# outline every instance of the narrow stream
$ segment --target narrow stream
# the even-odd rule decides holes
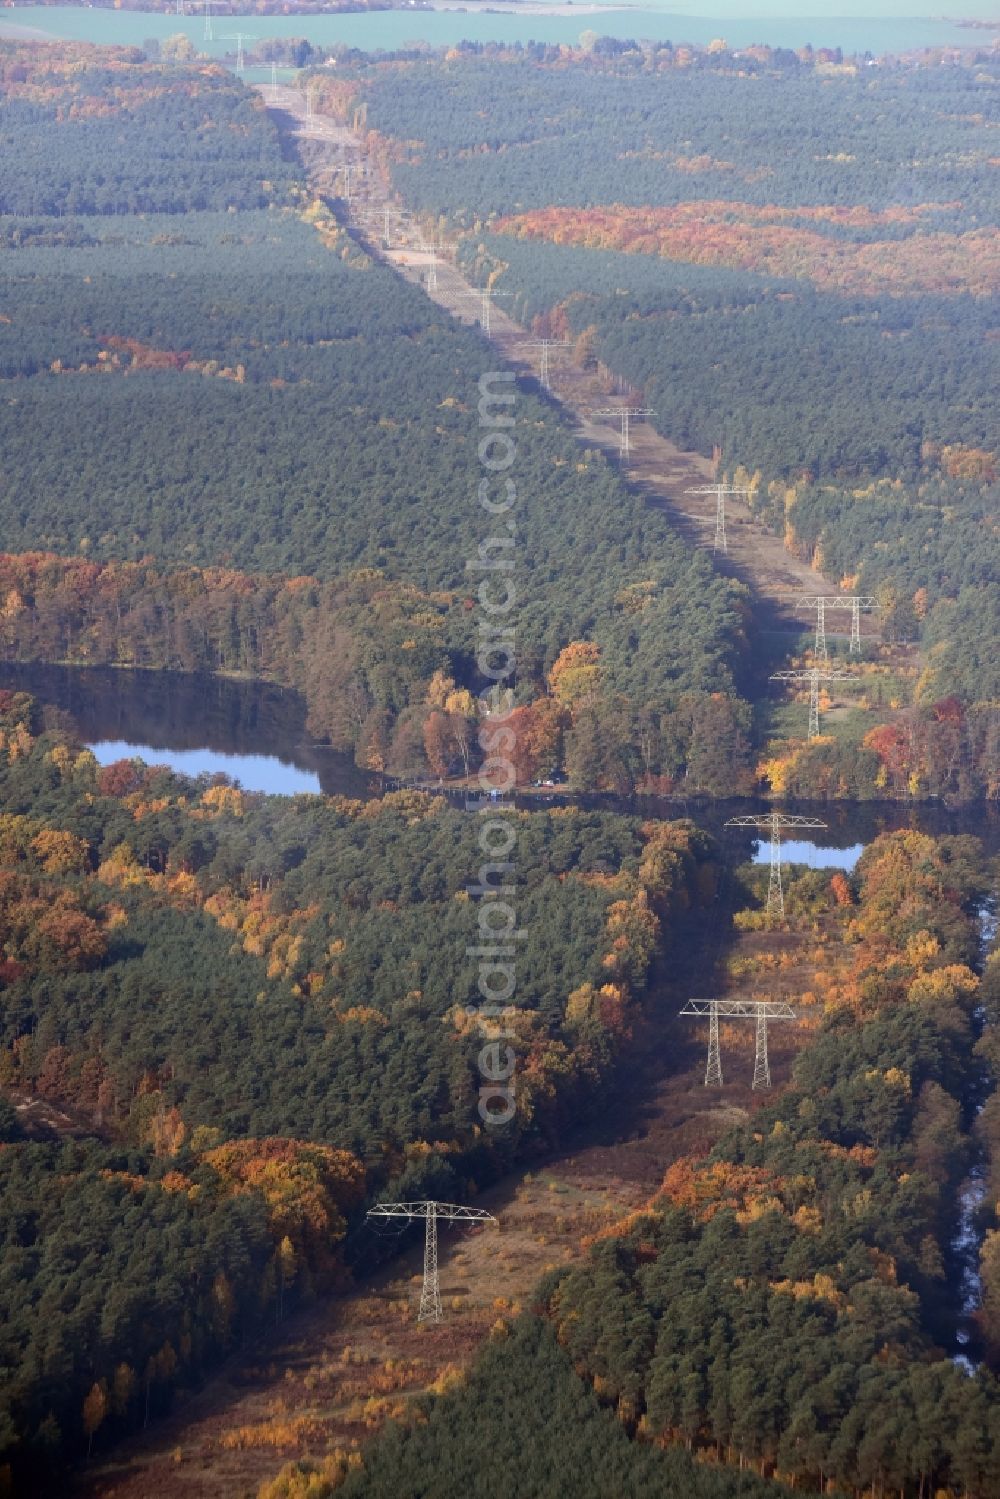
[[[956,1336],[957,1347],[962,1350],[969,1349],[975,1342],[973,1320],[981,1303],[982,1283],[979,1266],[981,1239],[978,1222],[978,1214],[986,1193],[987,1162],[979,1159],[971,1170],[960,1192],[958,1228],[952,1242],[952,1248],[961,1266],[961,1320]],[[980,930],[980,962],[984,965],[997,938],[998,916],[995,902],[991,900],[984,903],[979,912]],[[976,1371],[977,1365],[967,1352],[962,1351],[954,1356],[954,1362],[972,1376]],[[984,1018],[981,1011],[977,1017],[981,1023]]]

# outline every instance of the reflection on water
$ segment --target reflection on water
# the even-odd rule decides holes
[[[221,771],[240,780],[245,789],[284,795],[306,790],[366,798],[379,790],[349,756],[309,742],[304,701],[298,693],[262,683],[175,673],[0,663],[0,687],[29,691],[41,701],[70,713],[84,742],[91,745],[102,764],[137,754],[149,763],[165,763],[186,774]]]
[[[260,755],[233,755],[205,749],[165,751],[155,746],[129,743],[121,740],[99,740],[89,745],[100,765],[107,765],[122,759],[138,758],[149,764],[163,763],[165,758],[173,770],[190,777],[224,774],[249,791],[265,791],[272,794],[291,795],[306,793],[318,793],[322,790],[319,775],[272,757]]]
[[[835,868],[849,872],[853,869],[864,850],[864,843],[856,843],[843,848],[823,846],[807,840],[788,840],[781,843],[782,862],[804,865],[812,869]],[[757,841],[753,863],[768,863],[770,858],[770,845],[768,840]]]
[[[17,687],[71,714],[84,741],[94,746],[102,762],[135,753],[151,763],[166,763],[188,773],[220,770],[239,779],[244,788],[278,794],[317,790],[367,799],[387,788],[354,764],[352,757],[309,742],[304,701],[299,694],[265,683],[175,673],[0,663],[0,687]],[[819,816],[825,824],[820,843],[790,839],[782,844],[783,860],[819,867],[853,868],[862,849],[883,832],[910,828],[934,835],[969,833],[983,838],[987,854],[1000,853],[1000,809],[995,803],[955,811],[935,803],[832,802],[783,804],[783,810]],[[726,820],[737,815],[770,813],[774,807],[764,799],[714,801],[691,798],[568,794],[518,795],[516,804],[528,808],[567,804],[645,818],[691,818],[718,839],[728,863],[767,859],[767,848],[754,829],[727,829]],[[446,793],[457,807],[465,805],[466,792],[455,790]]]

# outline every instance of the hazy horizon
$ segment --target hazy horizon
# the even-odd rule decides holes
[[[918,0],[876,0],[875,5],[866,5],[857,0],[834,0],[833,7],[826,7],[818,0],[805,0],[805,4],[795,4],[793,0],[711,0],[706,4],[686,4],[671,0],[665,0],[662,6],[655,0],[642,0],[642,8],[655,8],[694,18],[734,20],[791,18],[828,20],[837,18],[856,19],[928,20],[939,19],[951,21],[970,19],[994,21],[1000,29],[1000,18],[995,7],[980,4],[960,5],[944,11],[940,5],[921,5]]]

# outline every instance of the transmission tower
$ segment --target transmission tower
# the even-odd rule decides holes
[[[784,917],[784,905],[780,857],[781,831],[791,829],[825,829],[828,824],[814,817],[791,815],[774,811],[766,814],[753,814],[734,817],[726,822],[725,827],[753,827],[768,834],[770,842],[770,871],[766,911],[769,916]]]
[[[271,62],[271,79],[270,86],[272,103],[276,100],[278,91],[277,74],[277,65],[275,61]]]
[[[850,653],[861,651],[860,620],[861,612],[879,608],[877,599],[869,596],[851,595],[816,595],[796,598],[796,608],[816,608],[815,655],[824,662],[827,658],[826,627],[826,610],[831,609],[841,609],[850,608],[852,612],[851,626]]]
[[[771,674],[770,680],[791,682],[808,683],[810,690],[809,723],[808,738],[813,739],[819,737],[819,722],[820,714],[819,705],[820,683],[841,680],[851,680],[851,673],[833,670],[827,665],[815,665],[802,671],[781,671]]]
[[[715,536],[713,551],[727,553],[726,518],[726,497],[734,495],[749,496],[752,492],[751,488],[736,486],[728,486],[720,484],[687,489],[685,493],[693,495],[714,495],[716,499],[716,513]]]
[[[475,298],[479,307],[478,320],[483,331],[488,337],[491,332],[491,313],[493,301],[496,297],[506,297],[511,294],[502,290],[497,291],[488,283],[477,291],[473,290],[467,294]]]
[[[438,1221],[472,1223],[497,1223],[495,1217],[483,1210],[428,1200],[429,1201],[377,1205],[368,1211],[367,1217],[388,1220],[403,1219],[408,1222],[422,1217],[425,1221],[424,1269],[418,1317],[418,1322],[441,1322],[443,1314],[440,1296],[438,1265]]]
[[[786,1001],[733,998],[728,999],[690,999],[679,1013],[683,1016],[709,1017],[709,1044],[705,1080],[705,1087],[722,1087],[723,1079],[719,1041],[719,1019],[751,1019],[755,1020],[756,1038],[753,1090],[770,1089],[771,1081],[768,1053],[768,1021],[793,1020],[798,1018]]]
[[[318,88],[307,82],[305,89],[305,123],[306,133],[313,135],[320,134],[319,120],[314,107],[314,101],[318,92]]]
[[[549,356],[551,350],[568,348],[572,346],[568,341],[548,338],[527,341],[524,347],[538,349],[540,353],[540,366],[539,381],[543,389],[550,393],[552,389],[549,374]]]
[[[437,252],[435,243],[432,242],[428,245],[419,247],[430,254],[430,262],[427,277],[427,288],[428,292],[432,292],[436,291],[438,287],[437,266]]]
[[[217,0],[203,0],[204,20],[204,24],[203,39],[207,41],[213,41],[214,37],[212,21],[212,8]]]
[[[238,76],[242,76],[244,72],[244,49],[243,45],[246,40],[258,40],[257,34],[238,32],[224,35],[222,39],[237,41],[237,50],[235,71]]]
[[[644,417],[656,414],[654,410],[647,408],[628,407],[624,405],[596,410],[590,413],[591,417],[600,418],[610,417],[621,419],[621,431],[619,451],[620,459],[627,463],[630,456],[630,422],[633,417]]]
[[[343,165],[343,170],[345,182],[345,201],[349,206],[352,202],[352,184],[356,176],[363,180],[365,176],[365,168],[363,163],[356,164],[346,159]]]

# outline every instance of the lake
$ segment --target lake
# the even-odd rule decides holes
[[[176,673],[0,663],[0,687],[29,691],[43,703],[71,714],[80,734],[102,764],[136,756],[151,764],[167,764],[186,775],[223,772],[248,790],[283,795],[319,791],[365,799],[382,794],[389,784],[356,766],[352,757],[311,742],[307,731],[305,702],[297,693],[264,683]],[[882,832],[909,827],[933,834],[971,833],[983,838],[990,853],[1000,852],[1000,807],[951,810],[936,803],[854,803],[844,801],[788,806],[786,810],[817,817],[828,825],[816,840],[790,839],[783,843],[783,859],[818,868],[852,869],[864,847]],[[553,794],[518,796],[518,805],[534,807],[568,802],[589,809],[668,819],[690,816],[721,841],[729,862],[768,859],[768,848],[751,829],[726,829],[730,816],[770,812],[771,804],[763,800],[709,801],[698,799]],[[465,793],[451,792],[451,800],[461,806]]]
[[[346,15],[247,16],[257,38],[297,36],[326,47],[338,42],[365,50],[394,50],[416,41],[444,47],[460,41],[543,42],[575,44],[585,28],[610,36],[703,44],[722,36],[732,48],[758,43],[796,48],[808,44],[881,55],[932,46],[986,45],[994,33],[959,27],[943,19],[838,15],[834,13],[801,16],[690,16],[648,4],[591,14],[582,6],[580,15],[508,14],[484,11],[424,11],[417,8]],[[140,45],[145,38],[161,38],[184,31],[199,50],[220,58],[232,52],[233,44],[221,37],[236,26],[238,18],[218,15],[213,24],[219,40],[205,43],[201,8],[188,4],[192,14],[154,13],[72,6],[20,6],[0,12],[0,34],[12,28],[28,28],[48,36],[105,43]],[[270,77],[269,70],[247,69],[248,81]]]
[[[79,733],[102,764],[137,756],[151,763],[165,763],[187,775],[224,772],[249,790],[281,794],[320,792],[366,798],[381,789],[369,774],[356,766],[352,757],[311,743],[305,726],[306,708],[300,695],[268,684],[174,673],[0,663],[0,687],[29,691],[42,702],[71,713]]]

